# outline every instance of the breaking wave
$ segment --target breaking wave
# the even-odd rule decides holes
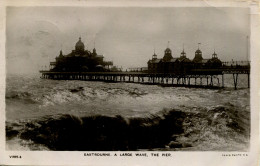
[[[125,118],[121,116],[103,116],[99,115],[93,116],[79,117],[69,114],[46,116],[39,119],[23,121],[7,122],[6,132],[7,140],[18,139],[22,142],[27,141],[26,147],[32,150],[62,150],[94,151],[135,150],[216,150],[225,148],[225,150],[245,150],[248,146],[249,132],[250,134],[249,123],[249,115],[246,113],[237,112],[231,104],[228,108],[221,106],[213,107],[208,110],[197,110],[183,111],[174,109],[169,111],[164,110],[156,114],[145,117],[141,117]],[[247,119],[246,121],[241,119]]]
[[[39,77],[13,76],[7,77],[6,90],[6,149],[11,150],[144,150],[164,150],[215,151],[219,150],[224,151],[241,151],[248,150],[250,133],[250,90],[240,87],[237,91],[232,88],[216,89],[205,89],[178,87],[164,87],[153,85],[146,85],[127,83],[110,83],[72,80],[68,81],[62,80],[55,80],[39,79]],[[226,76],[227,84],[231,81]]]

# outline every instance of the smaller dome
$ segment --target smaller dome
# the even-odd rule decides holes
[[[195,53],[202,53],[201,50],[198,49],[198,51],[197,49]]]
[[[153,59],[157,59],[157,55],[154,53],[152,56]]]
[[[171,52],[171,49],[170,48],[166,48],[165,51],[166,52]]]

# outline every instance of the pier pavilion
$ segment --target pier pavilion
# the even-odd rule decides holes
[[[75,45],[75,50],[72,50],[70,54],[64,55],[61,49],[59,56],[55,58],[55,62],[50,62],[50,71],[57,72],[76,72],[74,71],[81,72],[109,71],[110,67],[114,64],[110,61],[104,61],[104,56],[102,55],[97,54],[97,51],[95,47],[94,47],[92,52],[88,50],[85,49],[85,46],[80,37],[78,41]]]

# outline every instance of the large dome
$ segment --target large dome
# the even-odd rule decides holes
[[[75,48],[77,50],[84,51],[84,44],[81,40],[81,37],[80,37],[78,42],[76,43]]]

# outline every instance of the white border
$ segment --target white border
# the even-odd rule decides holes
[[[260,65],[259,50],[260,46],[259,37],[259,6],[258,1],[186,1],[180,1],[168,0],[158,1],[154,0],[134,1],[125,0],[119,1],[109,1],[99,0],[95,1],[79,0],[46,0],[42,1],[34,0],[10,0],[0,1],[0,78],[1,92],[0,99],[1,104],[0,107],[0,164],[17,165],[121,165],[176,165],[180,166],[185,165],[199,166],[203,165],[238,166],[255,166],[259,164],[258,158],[259,150],[259,99],[260,93],[259,89],[260,85],[260,77],[259,73]],[[43,151],[5,151],[5,97],[5,21],[6,6],[80,6],[91,7],[95,6],[118,7],[251,7],[251,35],[250,42],[251,76],[251,129],[250,152],[169,152],[173,157],[90,157],[85,157],[83,152],[73,151],[75,152]],[[222,157],[223,154],[245,154],[249,156]],[[23,159],[10,159],[8,155],[21,155]],[[146,152],[149,154],[153,152]],[[118,154],[120,152],[114,152]],[[157,152],[161,154],[162,152]]]

